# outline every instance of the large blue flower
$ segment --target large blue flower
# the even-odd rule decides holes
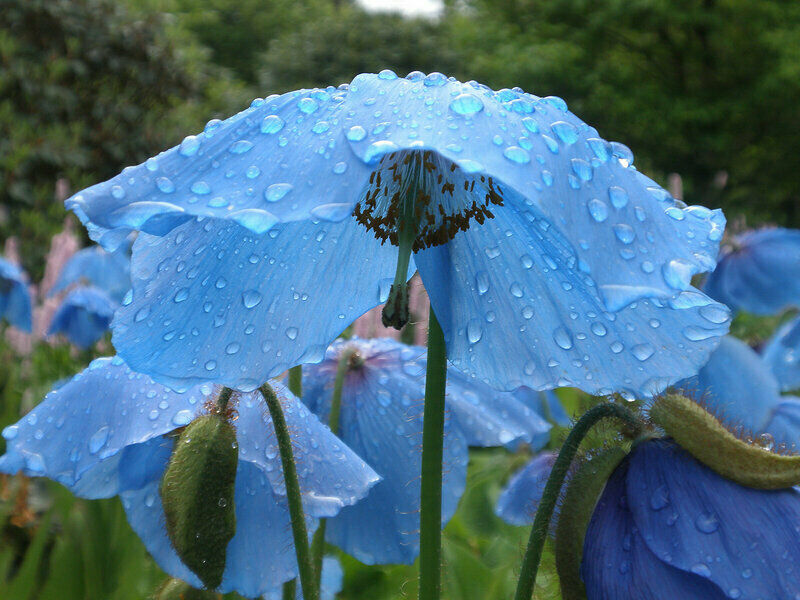
[[[682,204],[632,166],[632,153],[622,144],[606,142],[554,97],[541,98],[516,90],[495,91],[474,82],[464,84],[436,73],[399,78],[386,70],[378,75],[361,75],[340,89],[302,90],[255,101],[250,108],[225,121],[211,121],[203,133],[66,201],[98,240],[109,248],[134,228],[161,238],[140,236],[134,247],[134,297],[115,322],[115,346],[132,367],[176,387],[211,379],[246,391],[295,363],[320,361],[328,343],[356,317],[387,299],[393,279],[402,283],[405,261],[410,251],[444,330],[449,358],[458,369],[508,391],[523,384],[539,390],[570,384],[594,393],[652,394],[696,370],[727,328],[728,316],[722,308],[690,288],[691,275],[713,268],[725,220],[720,212]]]
[[[323,420],[328,419],[338,362],[345,352],[353,353],[344,381],[339,422],[339,437],[383,478],[362,502],[344,509],[327,524],[328,540],[367,564],[412,563],[419,551],[420,482],[424,379],[426,357],[424,348],[404,345],[391,339],[353,340],[336,342],[328,349],[325,360],[304,370],[304,402]],[[447,387],[442,516],[443,524],[450,519],[464,490],[469,446],[498,446],[526,442],[540,445],[546,440],[550,426],[510,393],[496,391],[472,381],[450,368]]]
[[[495,511],[498,516],[510,524],[520,526],[532,524],[547,481],[558,454],[557,452],[542,452],[532,458],[529,463],[511,478],[498,499]]]
[[[762,353],[763,360],[768,364],[778,380],[783,391],[794,390],[800,388],[800,315],[791,321],[780,327],[763,348]]]
[[[752,231],[733,237],[725,246],[715,270],[709,274],[704,285],[704,291],[710,296],[736,310],[742,310],[757,314],[776,314],[788,307],[800,305],[800,230],[772,228]]]
[[[732,429],[741,429],[744,433],[756,436],[766,433],[772,435],[775,443],[789,447],[800,446],[800,414],[797,409],[797,400],[780,394],[779,384],[769,367],[756,352],[743,342],[727,335],[712,354],[710,359],[697,375],[681,382],[677,386],[683,393],[704,405]]]
[[[581,573],[589,600],[610,599],[619,600],[696,599],[710,600],[739,599],[789,600],[795,598],[800,590],[800,492],[794,489],[766,491],[743,487],[719,476],[669,440],[653,440],[638,445],[611,476],[595,509],[585,536]]]
[[[71,257],[62,270],[56,283],[50,291],[51,295],[63,290],[76,283],[93,286],[102,290],[117,302],[121,302],[131,286],[130,277],[130,264],[129,249],[128,245],[122,245],[113,252],[106,252],[103,248],[95,246],[82,249]]]
[[[214,387],[208,383],[178,394],[129,369],[119,358],[95,360],[86,370],[52,393],[22,420],[2,431],[7,443],[7,453],[0,458],[0,471],[10,473],[21,471],[30,476],[47,476],[63,484],[77,495],[91,499],[120,495],[131,525],[163,570],[198,587],[201,581],[179,560],[167,537],[158,486],[171,454],[173,439],[165,434],[187,424],[204,411],[204,403],[214,398]],[[248,597],[255,597],[297,575],[284,483],[273,426],[258,392],[236,396],[231,401],[239,416],[234,423],[240,450],[235,487],[236,534],[227,547],[227,561],[221,591],[236,591]],[[304,507],[309,518],[334,516],[338,511],[362,498],[379,477],[345,446],[281,385],[275,383],[293,438]]]
[[[4,319],[10,324],[22,330],[30,332],[32,327],[32,303],[26,275],[18,266],[0,257],[0,320]]]
[[[119,306],[118,302],[111,298],[106,292],[99,288],[91,286],[75,288],[68,293],[53,316],[51,323],[48,329],[48,335],[63,334],[70,342],[83,349],[89,348],[102,337],[109,328],[115,311]]]

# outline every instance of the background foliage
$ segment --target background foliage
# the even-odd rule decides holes
[[[251,98],[301,87],[344,83],[360,72],[392,68],[399,73],[436,70],[499,88],[518,86],[540,95],[559,95],[606,138],[623,141],[636,152],[638,167],[665,185],[670,172],[682,175],[686,202],[723,207],[731,221],[800,227],[800,16],[800,4],[792,0],[548,0],[447,0],[441,18],[432,21],[371,12],[347,0],[0,0],[0,242],[13,235],[20,239],[23,264],[35,282],[41,278],[50,238],[61,229],[66,214],[55,192],[57,179],[65,179],[73,191],[105,179],[201,129],[207,119],[226,116],[247,106]],[[0,479],[0,597],[12,599],[144,599],[163,577],[128,526],[118,500],[91,502],[75,499],[55,483]],[[467,495],[445,534],[447,598],[484,600],[509,597],[527,530],[504,525],[492,512],[500,487],[527,455],[481,450],[472,454]],[[53,383],[80,370],[92,357],[63,346],[40,344],[24,359],[0,344],[0,428],[15,421],[41,399]],[[366,568],[345,557],[345,600],[413,597],[416,573],[412,567]],[[540,598],[559,597],[551,568],[543,568]],[[762,324],[739,319],[736,330],[749,339],[763,337]],[[572,409],[580,399],[567,398]]]

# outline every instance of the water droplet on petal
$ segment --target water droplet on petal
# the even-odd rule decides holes
[[[110,430],[108,426],[103,426],[92,435],[89,441],[89,450],[92,455],[97,454],[107,442],[109,436]]]
[[[229,148],[229,152],[233,154],[243,154],[251,150],[254,144],[247,140],[238,140],[232,144]]]
[[[284,126],[284,121],[279,116],[275,115],[267,115],[262,121],[260,127],[261,132],[265,134],[272,134],[276,133],[281,130]]]
[[[294,188],[290,183],[275,183],[268,186],[264,192],[265,199],[270,202],[276,202],[280,200]]]
[[[172,182],[169,178],[163,176],[156,179],[156,184],[157,188],[163,193],[168,194],[173,193],[175,190],[174,184]]]
[[[574,144],[578,138],[577,130],[573,125],[564,121],[557,121],[552,124],[551,128],[558,138],[563,142],[568,145]]]
[[[450,109],[457,114],[464,116],[472,116],[481,111],[484,107],[484,105],[480,98],[472,94],[465,93],[457,96],[450,103]]]
[[[348,217],[352,213],[353,207],[350,203],[329,203],[314,207],[310,212],[311,215],[316,218],[324,221],[337,222],[341,221]]]
[[[347,139],[351,141],[356,142],[363,140],[366,136],[366,130],[361,126],[357,125],[351,127],[348,131],[346,135]]]
[[[242,292],[242,300],[243,304],[246,308],[251,309],[258,305],[262,301],[262,297],[261,293],[254,289],[250,289]]]
[[[383,156],[392,152],[396,152],[398,150],[398,146],[394,143],[388,140],[380,140],[372,143],[365,151],[363,159],[365,163],[370,165],[378,163]]]
[[[296,327],[290,327],[286,329],[285,333],[287,337],[291,340],[295,340],[297,338],[299,331]]]
[[[618,209],[624,208],[627,204],[629,199],[627,192],[622,187],[616,186],[610,186],[608,190],[609,198],[613,206]]]
[[[482,336],[482,326],[480,320],[476,318],[473,318],[468,321],[467,330],[467,335],[469,342],[474,344],[480,340]]]
[[[382,80],[393,80],[398,78],[395,72],[389,69],[384,69],[378,73],[378,78]]]
[[[228,218],[256,233],[261,234],[267,232],[278,222],[278,218],[270,212],[260,209],[245,209],[228,214]]]
[[[560,347],[565,350],[570,350],[573,346],[573,340],[571,334],[565,327],[561,326],[554,331],[553,338],[556,344]]]
[[[177,426],[183,426],[188,424],[192,421],[193,413],[189,410],[184,409],[178,412],[174,415],[172,419],[172,423]]]
[[[530,156],[528,152],[522,148],[518,146],[508,146],[504,151],[504,156],[508,159],[518,164],[526,164],[530,162]]]
[[[632,243],[635,238],[635,233],[634,229],[630,226],[626,224],[616,224],[613,228],[615,235],[619,241],[624,244],[628,244]]]
[[[631,350],[635,357],[640,361],[645,361],[651,357],[655,352],[655,350],[651,344],[647,343],[642,343],[644,344],[639,344],[631,348]]]
[[[310,114],[314,112],[318,109],[319,105],[317,101],[309,97],[305,97],[298,101],[298,107],[300,111],[306,114]]]
[[[590,214],[595,221],[599,223],[603,222],[607,219],[608,215],[608,208],[606,204],[602,201],[598,199],[594,198],[588,202],[588,207]]]
[[[200,146],[200,140],[197,136],[191,135],[184,138],[181,143],[179,147],[179,152],[182,156],[189,157],[194,156],[197,152]]]
[[[204,181],[195,181],[190,188],[192,193],[199,195],[205,195],[210,193],[211,189],[208,183]]]

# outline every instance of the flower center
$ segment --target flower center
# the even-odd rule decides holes
[[[466,231],[473,219],[480,224],[495,216],[489,208],[504,205],[503,190],[491,177],[467,173],[452,162],[432,151],[406,150],[385,155],[370,177],[370,184],[352,213],[358,222],[373,232],[382,243],[388,239],[392,245],[402,246],[402,237],[408,237],[413,252],[448,242],[460,231]]]

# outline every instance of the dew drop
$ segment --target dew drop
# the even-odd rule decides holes
[[[564,143],[568,145],[574,144],[578,138],[577,129],[571,124],[564,121],[558,121],[553,123],[551,127],[555,135]]]
[[[464,116],[472,116],[483,110],[484,106],[483,102],[477,96],[467,93],[459,95],[450,102],[450,109],[457,114]]]
[[[608,207],[604,202],[595,198],[589,201],[587,206],[592,217],[598,223],[604,222],[608,216]]]
[[[467,330],[467,335],[469,342],[473,344],[477,342],[481,339],[483,331],[482,330],[482,326],[479,319],[473,318],[468,321]]]
[[[280,131],[284,126],[284,121],[279,116],[275,115],[267,115],[262,121],[260,127],[260,131],[265,134],[274,134]]]
[[[628,204],[629,198],[627,192],[622,187],[616,186],[610,186],[608,190],[609,198],[613,206],[618,209],[624,208]]]
[[[560,347],[565,350],[570,350],[573,346],[573,340],[571,334],[565,327],[561,326],[554,331],[553,338],[556,344]]]
[[[246,308],[251,309],[257,306],[262,301],[262,297],[261,293],[254,289],[250,289],[242,292],[242,300],[243,304]]]
[[[94,455],[98,453],[106,443],[108,439],[110,431],[109,426],[103,426],[94,433],[91,437],[88,444],[90,453]]]
[[[295,327],[290,327],[286,329],[285,333],[287,337],[291,340],[295,340],[299,334],[299,330]]]
[[[276,183],[268,186],[264,192],[265,199],[270,202],[277,202],[287,195],[294,187],[288,183]]]

